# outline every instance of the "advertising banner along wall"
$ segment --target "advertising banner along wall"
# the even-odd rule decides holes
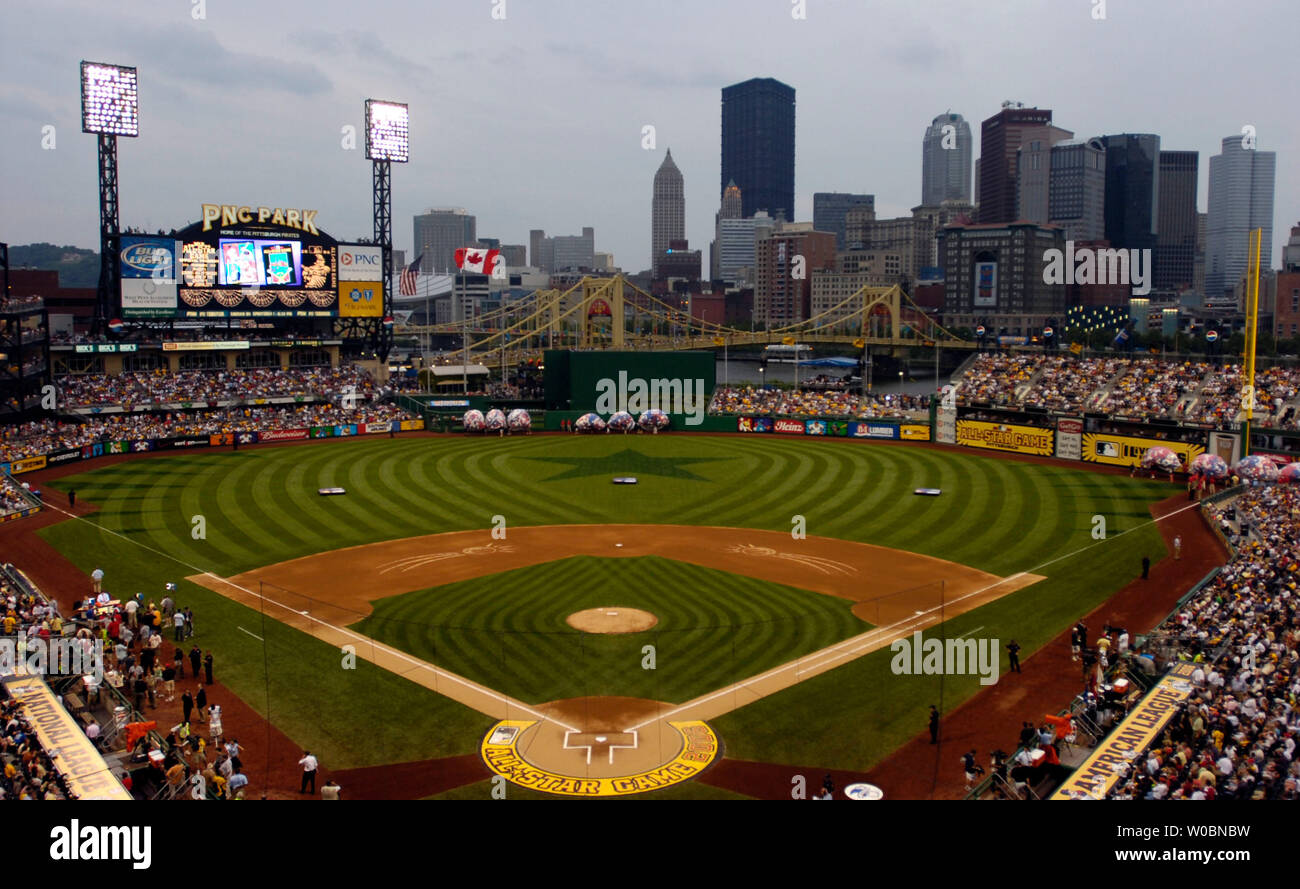
[[[1206,451],[1202,444],[1181,442],[1159,439],[1097,433],[1082,434],[1082,459],[1086,461],[1121,466],[1137,466],[1149,448],[1157,446],[1167,447],[1177,455],[1185,469],[1192,459]]]
[[[958,420],[956,424],[956,443],[967,446],[1026,454],[1049,455],[1054,454],[1054,430],[1037,427],[966,420]]]
[[[1057,419],[1056,456],[1065,459],[1077,460],[1081,459],[1081,444],[1083,428],[1083,420],[1079,418],[1070,418],[1062,417]]]
[[[1171,670],[1136,706],[1050,798],[1054,800],[1102,799],[1138,761],[1138,757],[1149,748],[1194,690],[1190,680],[1197,665],[1189,663],[1175,664]]]

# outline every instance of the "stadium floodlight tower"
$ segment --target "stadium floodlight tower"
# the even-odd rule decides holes
[[[377,326],[371,318],[373,346],[381,361],[386,362],[393,343],[392,288],[392,225],[391,164],[409,162],[409,110],[407,104],[369,99],[365,102],[366,114],[366,157],[372,161],[374,238],[382,250],[383,313],[381,322]]]
[[[100,249],[101,265],[92,332],[101,333],[118,298],[119,207],[118,191],[117,136],[139,137],[137,68],[84,61],[80,62],[81,80],[82,129],[84,133],[96,134],[98,139],[99,198],[100,202]]]

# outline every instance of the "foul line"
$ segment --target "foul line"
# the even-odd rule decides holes
[[[829,663],[849,655],[858,655],[871,637],[879,633],[896,630],[922,617],[927,617],[937,610],[941,610],[1023,576],[1075,556],[1133,532],[1176,516],[1190,509],[1199,509],[1202,504],[1198,500],[1108,538],[1102,539],[992,583],[888,626],[880,627],[820,650],[795,661],[777,667],[738,683],[728,686],[649,718],[623,731],[635,732],[656,721],[669,718],[690,708],[701,705],[729,693],[733,693],[795,666],[798,678],[800,665],[814,658],[830,656]],[[475,683],[352,631],[300,613],[279,602],[220,577],[215,574],[111,529],[57,507],[51,509],[73,519],[94,525],[97,529],[255,597],[260,600],[305,617],[310,621],[381,649],[395,658],[481,693],[509,707],[515,707],[541,720],[551,722],[573,733],[579,730],[482,685]],[[838,650],[847,645],[858,646],[845,651]],[[791,687],[804,680],[797,678]]]
[[[255,634],[247,630],[241,626],[237,626],[236,628],[247,634],[260,641],[265,641],[262,637]]]
[[[417,659],[370,638],[303,613],[233,582],[139,541],[133,540],[118,532],[93,522],[84,517],[74,515],[58,507],[52,507],[57,511],[71,518],[91,524],[101,531],[121,539],[140,548],[168,559],[197,573],[244,592],[258,599],[364,643],[380,649],[391,656],[416,668],[430,671],[437,677],[443,678],[485,695],[510,708],[517,708],[543,721],[551,722],[568,731],[580,731],[571,726],[487,687],[473,682],[425,661]]]
[[[801,668],[811,659],[829,656],[829,660],[816,666],[824,666],[841,658],[863,654],[863,649],[878,641],[871,638],[879,633],[910,629],[908,625],[923,617],[928,621],[933,613],[1007,583],[1061,561],[1072,558],[1086,551],[1126,535],[1132,532],[1176,516],[1189,509],[1198,509],[1201,505],[1199,501],[1174,510],[1167,514],[1135,526],[1112,537],[1108,537],[1004,578],[951,600],[930,608],[890,625],[873,629],[762,673],[685,703],[623,730],[627,732],[636,731],[659,719],[668,719],[691,708],[700,706],[725,695],[734,693],[794,667],[796,679],[788,688],[805,681],[800,676]],[[843,646],[856,646],[841,652]]]

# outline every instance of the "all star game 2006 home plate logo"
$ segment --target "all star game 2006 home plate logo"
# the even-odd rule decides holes
[[[504,720],[496,724],[484,739],[481,750],[484,761],[491,770],[519,786],[554,794],[582,797],[595,797],[625,795],[661,789],[690,780],[705,770],[717,756],[719,749],[718,739],[710,727],[702,721],[668,722],[681,736],[682,748],[671,761],[655,769],[627,776],[595,778],[565,775],[542,769],[526,761],[516,749],[516,744],[528,728],[535,725],[535,721]]]

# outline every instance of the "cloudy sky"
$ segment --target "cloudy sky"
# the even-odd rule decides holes
[[[6,1],[0,60],[0,240],[98,246],[95,138],[79,132],[79,60],[137,66],[140,80],[141,138],[120,140],[121,224],[156,229],[194,222],[204,201],[317,209],[320,228],[343,240],[372,233],[370,172],[362,148],[344,149],[343,127],[361,128],[365,97],[410,103],[412,161],[394,168],[394,241],[398,249],[412,246],[412,215],[429,207],[461,206],[478,216],[478,234],[526,244],[529,228],[566,235],[594,225],[597,245],[630,272],[649,267],[651,179],[668,146],[686,179],[687,236],[706,256],[719,196],[720,88],[753,77],[775,77],[797,89],[796,208],[799,219],[810,219],[814,191],[874,192],[880,215],[903,215],[920,200],[921,135],[936,113],[958,111],[977,127],[1007,99],[1053,110],[1055,122],[1082,137],[1119,132],[1157,132],[1164,148],[1200,151],[1200,210],[1208,199],[1208,160],[1224,137],[1254,125],[1260,149],[1278,152],[1273,259],[1300,213],[1300,116],[1296,114],[1295,33],[1300,16],[1293,0],[807,0],[796,0],[401,0],[261,0]],[[656,150],[641,148],[646,125],[655,127]],[[54,127],[53,150],[42,147],[46,126]]]

